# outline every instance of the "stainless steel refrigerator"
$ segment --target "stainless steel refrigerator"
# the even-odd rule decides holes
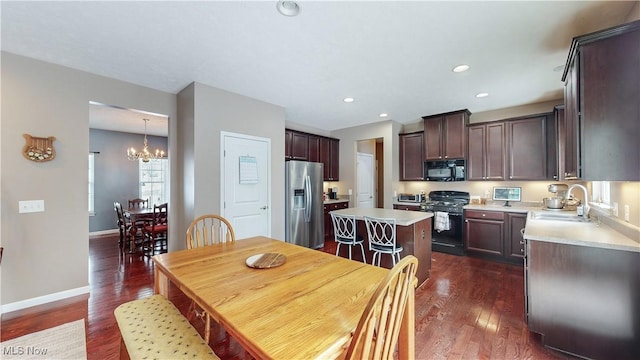
[[[286,242],[316,249],[324,246],[324,225],[323,202],[323,163],[296,161],[287,161],[285,168],[286,205],[285,218],[286,223],[285,236]]]

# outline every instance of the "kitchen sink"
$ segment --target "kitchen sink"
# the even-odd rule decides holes
[[[573,213],[548,212],[534,212],[532,216],[532,220],[549,220],[556,221],[577,222],[590,222],[589,218],[584,218]]]

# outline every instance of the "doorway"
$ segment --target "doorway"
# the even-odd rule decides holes
[[[93,202],[93,215],[89,219],[89,234],[96,235],[117,232],[116,217],[112,202],[117,201],[126,205],[127,200],[141,197],[141,190],[153,195],[155,202],[168,202],[170,187],[170,169],[165,158],[161,167],[154,169],[152,179],[141,186],[141,168],[138,161],[129,159],[127,149],[132,147],[138,152],[142,150],[145,134],[147,135],[149,151],[159,149],[168,153],[168,116],[151,112],[125,108],[89,101],[89,158],[93,157],[93,166],[88,162],[89,171],[93,171],[93,190],[89,190],[89,205]],[[142,119],[149,119],[148,123]],[[159,182],[160,177],[165,179]],[[148,175],[148,171],[142,173]]]
[[[356,206],[382,208],[384,207],[384,173],[383,138],[360,140],[356,142],[356,179],[357,193]]]

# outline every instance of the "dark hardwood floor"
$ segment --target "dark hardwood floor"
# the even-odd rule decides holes
[[[572,357],[543,347],[539,337],[528,332],[524,319],[523,271],[521,267],[490,262],[476,258],[455,256],[434,252],[430,279],[416,291],[416,359],[568,359]],[[122,303],[153,294],[153,265],[148,257],[136,255],[122,255],[117,244],[117,236],[90,237],[89,256],[90,268],[90,296],[83,296],[2,315],[0,338],[3,341],[75,320],[84,318],[87,329],[87,350],[89,359],[117,359],[119,354],[119,332],[113,314],[115,307]],[[213,349],[222,359],[240,359],[245,355],[239,345],[224,335],[224,331],[213,328],[211,344]],[[189,304],[188,298],[175,287],[170,287],[169,297],[185,315]],[[327,242],[323,250],[335,254],[335,243]],[[195,318],[192,323],[202,335],[204,325]]]

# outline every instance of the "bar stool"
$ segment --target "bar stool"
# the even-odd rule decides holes
[[[403,250],[402,246],[397,244],[396,239],[396,221],[392,218],[378,218],[365,216],[364,218],[367,230],[369,241],[369,249],[373,252],[372,265],[375,265],[376,255],[378,259],[377,266],[380,266],[380,259],[382,254],[390,254],[392,257],[394,267],[396,263],[396,256],[399,263],[400,259],[400,254]]]
[[[339,215],[332,213],[331,214],[334,230],[335,241],[337,242],[336,255],[338,257],[340,245],[344,244],[349,246],[349,259],[352,259],[352,246],[358,245],[361,247],[363,262],[366,263],[366,258],[363,245],[363,240],[362,236],[357,235],[356,228],[356,220],[354,215]]]

